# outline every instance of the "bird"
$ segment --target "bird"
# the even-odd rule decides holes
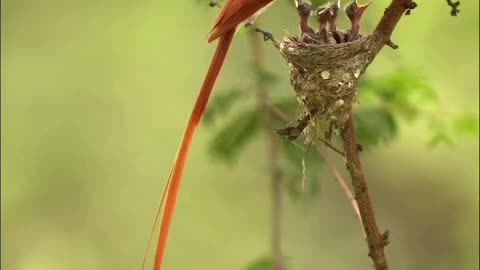
[[[333,36],[336,41],[336,43],[343,43],[344,41],[344,32],[340,30],[337,30],[337,24],[336,24],[339,12],[340,12],[341,7],[340,0],[335,0],[335,1],[328,4],[327,5],[332,11],[333,14],[329,22],[329,29],[332,33]]]
[[[310,41],[319,42],[314,39],[315,33],[315,31],[309,26],[308,21],[311,14],[311,3],[310,3],[306,1],[299,2],[295,1],[296,6],[298,14],[300,18],[300,22],[301,38],[304,41]]]
[[[331,32],[335,32],[336,30],[336,20],[341,7],[340,2],[340,0],[335,0],[334,2],[330,3],[330,5],[329,6],[332,11],[332,17],[330,21],[329,22],[329,29]]]
[[[160,231],[157,244],[155,257],[154,270],[161,270],[165,255],[170,227],[172,220],[180,185],[185,167],[190,147],[197,127],[205,111],[210,96],[216,80],[222,68],[222,66],[227,55],[235,34],[239,30],[241,26],[254,22],[257,16],[263,12],[277,0],[227,0],[220,12],[208,37],[208,43],[218,40],[218,44],[202,86],[191,114],[178,150],[166,185],[164,191],[154,224],[154,229],[161,216]],[[144,269],[148,251],[147,247],[142,269]]]
[[[346,39],[347,43],[348,42],[352,41],[358,38],[360,26],[360,21],[364,13],[367,8],[372,2],[369,2],[363,5],[358,5],[358,0],[355,0],[349,4],[345,9],[347,16],[351,22],[351,29],[350,29]]]
[[[329,7],[319,7],[316,12],[318,17],[318,20],[320,25],[319,30],[319,34],[324,45],[325,44],[335,44],[337,43],[329,29],[329,21],[330,23],[332,16],[333,18],[333,12],[331,8]]]

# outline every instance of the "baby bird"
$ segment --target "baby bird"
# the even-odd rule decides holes
[[[303,1],[299,3],[296,0],[297,11],[300,19],[299,26],[300,24],[301,36],[302,40],[308,42],[319,42],[314,39],[315,35],[315,31],[310,27],[308,21],[311,14],[311,3],[307,2],[308,1]]]
[[[321,41],[325,44],[329,45],[334,44],[338,43],[337,42],[334,38],[332,33],[329,29],[329,24],[332,19],[333,15],[333,10],[329,7],[320,7],[316,12],[318,17],[319,25],[320,23],[319,34],[320,38],[321,36]]]
[[[347,36],[346,41],[347,42],[349,42],[357,39],[359,34],[360,26],[360,22],[363,15],[368,6],[372,3],[370,2],[366,4],[362,5],[358,5],[358,0],[355,0],[347,6],[345,10],[347,16],[351,22],[351,28]]]

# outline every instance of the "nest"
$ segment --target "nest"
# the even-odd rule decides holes
[[[370,37],[366,36],[351,42],[331,45],[309,44],[294,36],[284,38],[280,44],[280,53],[287,60],[291,84],[304,113],[312,123],[320,121],[329,123],[331,128],[335,130],[341,129],[350,115],[353,105],[356,101],[358,87],[360,78],[373,58],[370,48]]]

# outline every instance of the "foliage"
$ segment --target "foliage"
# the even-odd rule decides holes
[[[247,265],[246,270],[269,270],[273,269],[273,259],[269,256],[263,256],[256,259],[249,264]]]
[[[398,116],[410,121],[417,119],[423,109],[430,105],[438,103],[438,98],[433,88],[421,77],[416,73],[403,69],[401,69],[379,78],[373,78],[367,77],[362,80],[359,93],[359,100],[367,105],[383,107]]]
[[[433,133],[427,143],[427,147],[430,149],[435,147],[441,144],[452,146],[456,143],[456,140],[467,137],[478,139],[479,133],[479,115],[471,112],[465,112],[460,114],[456,115],[449,121],[440,120],[436,119],[431,121],[430,126],[433,132]]]
[[[240,152],[248,142],[252,141],[252,140],[261,128],[258,109],[249,110],[243,111],[232,117],[228,123],[215,135],[210,145],[210,150],[213,155],[224,161],[231,162],[237,158]]]
[[[390,142],[398,133],[398,128],[397,123],[392,112],[387,110],[383,110],[378,108],[370,108],[366,108],[357,110],[354,114],[358,138],[359,142],[364,146],[372,146],[377,145],[381,142]]]
[[[245,96],[245,92],[240,89],[236,88],[232,88],[225,91],[221,91],[217,93],[210,103],[209,106],[204,115],[203,120],[205,124],[209,125],[213,125],[218,116],[223,116],[229,112],[233,106]]]
[[[389,143],[396,138],[400,131],[399,120],[405,120],[408,125],[417,120],[425,123],[430,129],[431,134],[426,144],[429,149],[443,144],[453,145],[456,139],[466,137],[478,138],[479,131],[478,114],[470,112],[464,112],[449,118],[445,114],[440,117],[432,117],[429,110],[438,108],[439,100],[434,90],[426,80],[416,73],[404,69],[400,69],[384,76],[375,78],[367,77],[362,80],[359,93],[359,99],[361,103],[354,111],[355,122],[359,138],[359,142],[369,150],[381,144]],[[321,168],[321,161],[317,153],[311,149],[306,153],[305,147],[284,140],[281,145],[283,162],[282,169],[288,180],[286,184],[291,197],[307,199],[313,197],[319,189],[317,178]],[[241,150],[260,133],[261,125],[258,108],[246,108],[226,120],[226,124],[222,126],[213,138],[210,145],[211,153],[221,160],[231,163],[241,154]],[[232,88],[215,95],[206,112],[205,122],[211,125],[218,116],[224,117],[227,112],[240,101],[248,97],[246,89]],[[290,96],[273,102],[274,107],[294,120],[299,111],[297,100]],[[254,76],[248,76],[256,86],[266,84],[271,88],[278,81],[278,77],[274,74],[259,71],[255,69],[248,69]],[[276,125],[280,127],[286,125],[284,121],[277,120]],[[302,190],[302,184],[307,184],[305,188],[308,192]]]

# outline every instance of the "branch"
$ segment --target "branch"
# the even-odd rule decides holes
[[[282,196],[282,177],[280,168],[279,151],[279,142],[277,137],[272,131],[274,128],[274,115],[269,105],[269,91],[267,82],[261,80],[258,85],[257,96],[264,124],[264,127],[267,132],[267,150],[268,154],[271,178],[272,206],[272,219],[271,223],[272,229],[271,244],[273,260],[273,270],[283,270],[284,266],[283,257],[281,249],[281,230]],[[263,55],[262,44],[256,35],[255,31],[251,31],[251,45],[255,68],[259,71],[263,70]]]
[[[363,171],[360,159],[356,133],[353,121],[352,113],[346,122],[341,134],[347,158],[347,168],[350,173],[356,200],[358,204],[368,242],[369,251],[369,255],[373,260],[376,270],[388,270],[389,268],[384,252],[384,248],[388,242],[388,232],[381,234],[380,233],[377,225],[373,208],[368,191],[366,180]]]
[[[384,45],[388,45],[393,48],[398,46],[391,46],[393,43],[391,40],[391,36],[396,26],[400,19],[407,11],[415,9],[418,5],[412,0],[392,0],[391,4],[386,8],[383,16],[374,31],[372,35],[376,41],[374,45],[373,54],[376,55],[381,49]]]
[[[459,4],[460,6],[460,1],[452,2],[452,0],[447,0],[447,4],[452,8],[450,15],[451,13],[451,16],[457,16],[460,11],[458,8]]]

